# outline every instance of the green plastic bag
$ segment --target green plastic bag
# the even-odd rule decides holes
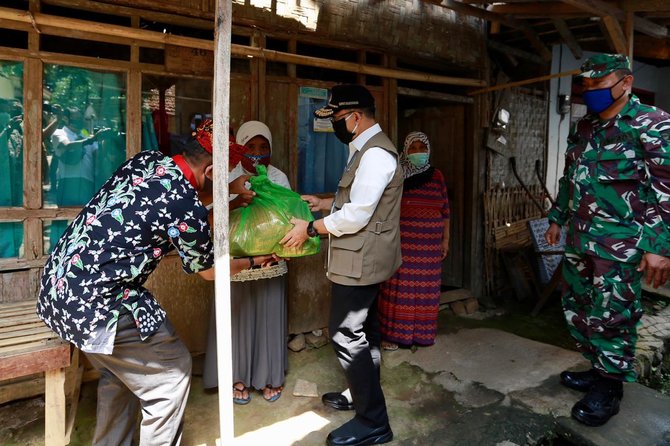
[[[278,243],[293,226],[290,221],[293,217],[312,222],[313,217],[306,202],[301,199],[300,195],[286,188],[271,182],[268,178],[266,167],[258,164],[257,169],[258,175],[250,178],[251,188],[256,194],[248,206],[236,209],[230,213],[229,223],[230,245],[230,255],[234,257],[261,255],[274,253],[283,258],[298,257],[312,255],[318,253],[320,248],[320,237],[313,237],[308,239],[301,248],[288,248]]]

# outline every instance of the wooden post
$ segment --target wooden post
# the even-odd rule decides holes
[[[57,369],[51,370],[45,372],[45,442],[46,446],[63,446],[65,437],[65,416],[66,412],[65,389],[65,371],[62,367]]]
[[[127,84],[127,103],[126,126],[126,157],[130,158],[141,151],[142,137],[141,92],[141,73],[139,67],[139,46],[136,42],[131,45],[131,67],[128,73]],[[133,16],[131,19],[132,27],[139,29],[140,23],[140,16]]]
[[[229,118],[231,43],[232,23],[232,2],[225,0],[216,0],[214,39],[213,119],[214,191],[214,237],[216,278],[215,287],[218,379],[219,385],[219,405],[220,445],[231,445],[234,440],[234,415],[232,397],[232,385],[233,381],[232,364],[230,282],[230,271],[228,237],[228,177],[228,156],[229,151],[228,140]]]

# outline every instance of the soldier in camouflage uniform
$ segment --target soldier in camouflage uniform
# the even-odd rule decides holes
[[[670,273],[670,136],[670,115],[660,109],[642,104],[631,92],[633,80],[628,59],[625,55],[597,54],[582,64],[580,75],[584,89],[582,96],[590,112],[576,124],[568,138],[564,174],[560,181],[557,201],[549,213],[550,226],[544,237],[552,245],[558,242],[561,226],[569,222],[563,271],[566,288],[563,298],[564,311],[570,332],[584,356],[592,363],[592,369],[585,372],[564,371],[561,375],[561,383],[588,394],[572,408],[572,416],[582,423],[593,426],[602,425],[618,412],[620,400],[623,396],[623,382],[635,381],[634,361],[637,336],[636,327],[643,313],[640,301],[642,276],[655,287],[665,283]]]

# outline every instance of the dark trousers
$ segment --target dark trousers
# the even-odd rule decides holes
[[[346,286],[333,283],[329,327],[335,352],[344,370],[358,420],[372,427],[378,427],[388,423],[388,416],[383,392],[380,384],[379,361],[379,347],[381,340],[376,301],[380,284],[361,286]]]

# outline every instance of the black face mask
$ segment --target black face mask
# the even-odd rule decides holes
[[[353,139],[358,123],[354,128],[353,132],[349,132],[346,127],[346,121],[354,113],[351,113],[345,118],[340,119],[332,122],[333,129],[336,137],[344,144],[349,144]]]

